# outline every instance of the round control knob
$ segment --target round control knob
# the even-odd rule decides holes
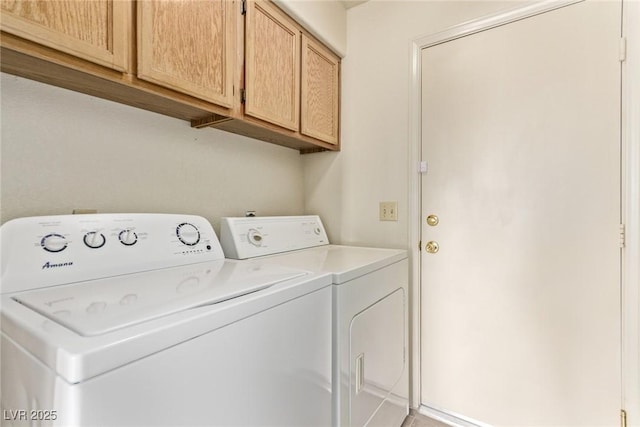
[[[259,231],[255,229],[250,229],[247,236],[249,243],[253,245],[258,247],[262,245],[263,240],[263,236],[260,231]]]
[[[86,233],[83,239],[84,242],[87,247],[95,249],[100,248],[105,245],[106,241],[104,234],[95,231]]]
[[[53,233],[45,236],[41,239],[41,245],[43,249],[49,252],[60,252],[67,248],[68,243],[66,239],[63,235]]]
[[[136,233],[132,230],[128,229],[125,229],[120,232],[118,237],[121,243],[127,246],[131,246],[135,244],[137,241],[138,237]]]
[[[176,229],[176,234],[179,240],[184,244],[189,246],[193,246],[197,244],[200,240],[200,234],[198,228],[192,224],[188,223],[183,223],[178,225]]]
[[[321,234],[321,230],[320,227],[315,227],[314,229],[314,233],[317,235],[320,235]]]

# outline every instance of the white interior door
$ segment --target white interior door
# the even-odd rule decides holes
[[[620,344],[620,73],[619,50],[621,2],[587,1],[428,48],[422,52],[422,155],[430,170],[422,179],[422,245],[431,240],[440,243],[436,254],[421,251],[421,404],[497,426],[618,426],[621,401]],[[424,220],[433,213],[439,217],[439,225],[431,226]]]

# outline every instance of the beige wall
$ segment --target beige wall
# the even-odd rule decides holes
[[[305,211],[319,213],[330,233],[330,239],[337,243],[396,247],[403,248],[408,246],[407,202],[408,190],[409,117],[410,42],[417,37],[433,33],[460,23],[515,6],[514,2],[396,1],[379,1],[373,0],[347,11],[347,55],[342,62],[342,153],[321,153],[303,156],[305,172]],[[379,201],[398,201],[399,222],[379,222],[378,217],[378,205]]]
[[[316,0],[274,0],[274,2],[300,23],[309,31],[335,51],[339,56],[344,57],[346,50],[346,11],[342,4],[336,1]]]
[[[3,222],[16,217],[71,213],[74,208],[93,208],[101,212],[148,212],[191,213],[205,216],[217,227],[221,216],[243,215],[246,210],[256,210],[260,215],[302,214],[304,205],[302,165],[298,151],[211,129],[193,130],[187,122],[5,74],[1,76],[1,190],[0,217]]]

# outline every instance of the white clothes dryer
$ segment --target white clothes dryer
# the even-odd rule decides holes
[[[319,273],[331,273],[333,286],[333,425],[340,427],[380,426],[385,427],[400,426],[408,414],[409,392],[407,353],[408,331],[408,268],[407,251],[403,250],[331,245],[319,216],[221,218],[221,243],[226,256],[235,259],[246,259],[266,265],[303,269]]]
[[[77,426],[323,426],[331,423],[331,276],[285,267],[225,260],[218,240],[209,222],[199,216],[152,214],[101,214],[36,217],[9,221],[0,228],[1,254],[1,357],[0,361],[2,425]]]

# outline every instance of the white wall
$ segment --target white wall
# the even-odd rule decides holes
[[[317,0],[274,0],[275,3],[301,24],[316,37],[327,45],[343,58],[346,52],[346,11],[342,4],[337,1]]]
[[[0,218],[2,223],[15,217],[71,213],[74,208],[93,208],[101,212],[159,212],[200,214],[218,226],[220,216],[243,215],[246,210],[255,210],[261,215],[302,214],[304,205],[302,161],[297,151],[213,129],[193,130],[187,122],[9,75],[3,73],[1,77],[1,157]]]
[[[408,128],[410,44],[411,40],[481,16],[514,7],[514,2],[398,1],[377,1],[373,0],[347,11],[347,54],[342,63],[342,115],[341,120],[342,153],[320,153],[303,156],[305,172],[305,211],[320,213],[333,241],[337,243],[395,247],[404,248],[409,244],[407,214],[409,132]],[[379,201],[398,201],[399,222],[379,222],[378,217],[378,205]]]

